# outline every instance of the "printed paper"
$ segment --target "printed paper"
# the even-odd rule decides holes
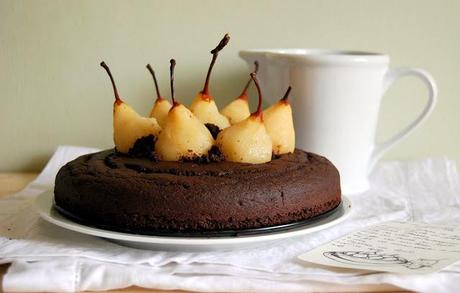
[[[378,271],[401,273],[426,273],[435,272],[455,262],[460,260],[460,225],[454,226],[435,225],[413,222],[387,222],[355,232],[316,248],[299,256],[300,260],[329,266]]]

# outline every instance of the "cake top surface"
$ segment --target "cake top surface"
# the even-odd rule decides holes
[[[163,174],[188,177],[215,176],[239,176],[244,177],[250,174],[259,174],[263,176],[278,176],[275,174],[284,174],[300,168],[305,168],[304,172],[306,177],[310,171],[316,174],[321,174],[321,169],[326,169],[331,168],[331,164],[326,158],[297,149],[292,153],[282,155],[274,158],[270,162],[263,164],[239,163],[224,161],[218,163],[202,164],[190,161],[179,164],[173,161],[154,161],[143,158],[137,158],[120,153],[113,149],[109,149],[96,153],[86,155],[77,159],[78,162],[72,164],[76,168],[71,172],[91,175],[106,174],[109,168],[114,176],[118,173],[134,172],[138,174],[145,174],[145,176]]]

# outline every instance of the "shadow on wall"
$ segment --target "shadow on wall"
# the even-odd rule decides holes
[[[26,161],[22,164],[14,167],[18,170],[28,170],[32,172],[40,172],[44,167],[51,157],[52,156],[52,152],[46,152],[46,151],[41,153],[37,153],[32,156],[30,160]]]

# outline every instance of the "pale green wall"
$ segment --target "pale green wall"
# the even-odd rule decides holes
[[[152,82],[144,67],[148,61],[160,72],[161,88],[167,94],[167,74],[169,58],[174,57],[178,59],[177,76],[178,98],[189,103],[201,86],[210,57],[209,51],[226,31],[232,35],[231,43],[220,56],[215,72],[212,89],[220,105],[239,93],[246,76],[246,65],[236,56],[239,49],[262,47],[318,47],[356,49],[386,52],[392,56],[392,65],[424,67],[434,75],[439,85],[439,103],[431,118],[413,134],[387,154],[386,159],[401,159],[445,155],[458,161],[460,157],[458,126],[460,122],[460,1],[164,1],[0,1],[0,167],[0,171],[39,170],[59,144],[91,146],[103,148],[112,146],[111,111],[113,97],[106,73],[98,66],[102,58],[111,66],[124,99],[145,115],[149,111],[153,97]],[[419,82],[409,78],[397,83],[383,100],[379,137],[388,136],[407,123],[419,112],[426,98],[424,89]]]

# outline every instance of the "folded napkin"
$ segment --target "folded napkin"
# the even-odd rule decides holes
[[[52,188],[57,171],[62,165],[80,155],[97,150],[87,148],[63,146],[59,147],[39,177],[21,192],[0,200],[0,263],[12,263],[3,280],[3,291],[57,291],[68,292],[88,290],[107,290],[135,285],[149,288],[228,292],[245,291],[270,291],[277,292],[316,291],[327,283],[334,283],[337,289],[341,285],[390,284],[410,290],[432,292],[454,292],[460,282],[460,263],[454,264],[437,273],[427,274],[400,275],[391,273],[372,273],[354,270],[339,269],[304,263],[297,260],[298,255],[326,242],[358,229],[381,222],[393,220],[422,221],[432,223],[460,223],[460,179],[455,162],[443,158],[406,162],[385,162],[380,164],[371,176],[371,189],[364,193],[350,196],[353,212],[349,219],[332,228],[297,238],[285,240],[258,248],[233,251],[187,252],[148,251],[124,247],[102,239],[66,230],[41,220],[34,210],[33,198],[42,192]]]

